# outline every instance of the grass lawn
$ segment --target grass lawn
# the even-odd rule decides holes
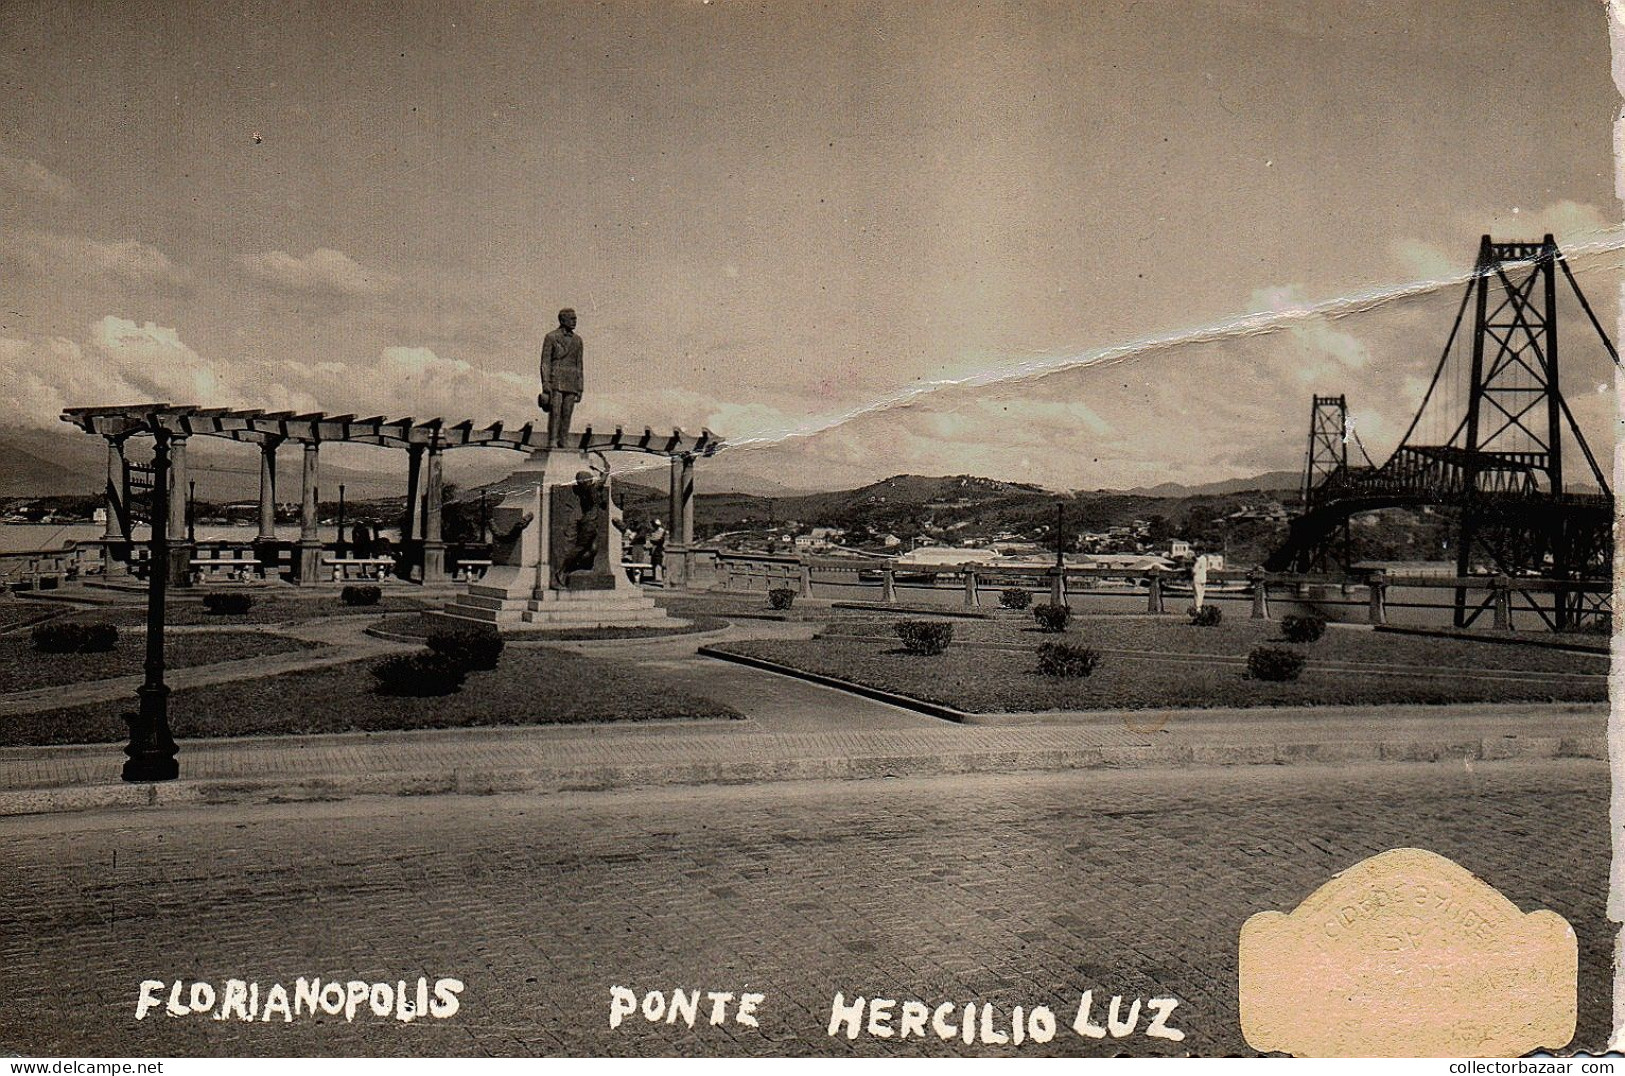
[[[317,618],[340,615],[401,613],[422,611],[431,607],[429,603],[415,596],[386,593],[377,604],[369,606],[350,606],[343,604],[336,592],[314,598],[297,598],[273,594],[253,593],[254,604],[246,613],[231,615],[211,613],[203,605],[200,597],[176,597],[172,592],[166,602],[165,624],[181,626],[211,625],[226,626],[234,624],[257,625],[297,623]],[[72,622],[95,622],[112,623],[121,627],[133,627],[145,624],[146,612],[144,603],[115,605],[71,614]]]
[[[27,632],[21,635],[0,638],[0,692],[18,691],[92,680],[142,673],[146,641],[142,633],[123,633],[111,651],[96,653],[49,654],[35,650]],[[171,669],[314,648],[318,644],[257,632],[212,632],[208,633],[166,635],[165,646],[166,664]]]
[[[376,694],[368,661],[179,691],[170,697],[169,710],[173,735],[184,738],[302,734],[430,728],[721,718],[739,719],[739,712],[707,698],[674,690],[657,673],[628,662],[587,657],[549,648],[507,649],[497,670],[471,673],[458,693],[422,699]],[[0,743],[7,746],[122,741],[129,733],[119,714],[133,707],[133,699],[9,717],[0,723]]]
[[[55,616],[63,608],[60,604],[28,600],[0,600],[0,632],[30,624]]]
[[[1548,679],[1542,683],[1484,679],[1464,672],[1434,676],[1316,670],[1314,655],[1324,652],[1309,646],[1310,664],[1298,682],[1276,683],[1247,679],[1243,667],[1107,653],[1091,677],[1072,679],[1046,677],[1037,673],[1034,653],[954,647],[939,656],[915,656],[902,651],[894,638],[824,638],[811,640],[745,641],[717,647],[972,712],[1025,712],[1051,710],[1230,707],[1529,701],[1605,701],[1606,685],[1600,681]],[[1102,646],[1106,639],[1074,631],[1065,637]]]
[[[1405,635],[1329,626],[1323,638],[1312,644],[1286,644],[1277,621],[1227,620],[1214,627],[1196,627],[1183,617],[1163,619],[1117,617],[1074,620],[1065,633],[1054,635],[1039,632],[1030,616],[1025,619],[955,622],[954,642],[1035,648],[1053,638],[1106,650],[1154,651],[1158,653],[1244,657],[1257,645],[1291,646],[1306,653],[1312,665],[1318,660],[1452,669],[1607,674],[1608,662],[1605,656],[1510,644],[1477,643],[1469,639]],[[866,638],[897,645],[891,622],[831,623],[824,634],[830,637]]]
[[[673,627],[640,626],[596,628],[567,628],[550,630],[530,629],[506,631],[502,633],[505,639],[517,641],[529,640],[544,641],[574,641],[651,638],[715,631],[727,626],[727,622],[719,617],[695,616],[690,619],[690,623]],[[372,626],[380,632],[423,639],[437,626],[429,619],[415,614],[387,618]]]

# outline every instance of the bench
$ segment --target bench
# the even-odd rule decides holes
[[[493,562],[487,559],[471,559],[458,561],[454,579],[458,581],[477,581],[483,577]]]
[[[652,565],[640,562],[632,562],[622,561],[621,566],[630,581],[635,584],[655,581],[656,568]]]
[[[367,558],[345,557],[323,558],[322,564],[332,567],[332,581],[351,580],[350,569],[355,569],[359,574],[355,578],[372,579],[381,579],[386,569],[392,570],[395,564],[394,557],[373,557]]]
[[[237,581],[246,581],[252,572],[257,573],[262,580],[265,576],[265,564],[256,556],[237,556],[235,557],[203,557],[190,560],[189,565],[194,581],[201,581],[206,573],[212,579],[220,569],[226,570],[227,577]]]

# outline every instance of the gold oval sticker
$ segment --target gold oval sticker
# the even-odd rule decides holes
[[[1546,909],[1525,914],[1492,887],[1449,859],[1423,849],[1403,848],[1373,856],[1334,876],[1288,915],[1272,911],[1252,915],[1241,928],[1239,960],[1239,1009],[1243,1036],[1254,1049],[1304,1056],[1518,1056],[1538,1048],[1559,1049],[1571,1042],[1577,1025],[1577,937],[1564,918]]]

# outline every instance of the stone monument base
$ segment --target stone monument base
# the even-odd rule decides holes
[[[568,486],[589,462],[585,453],[556,449],[535,452],[523,467],[496,488],[504,496],[493,515],[494,562],[484,576],[451,601],[438,615],[451,620],[484,624],[503,630],[563,628],[674,627],[683,623],[660,608],[621,570],[622,551],[617,512],[609,497],[607,471],[603,479],[601,507],[585,532],[597,538],[592,567],[573,570],[563,587],[554,585],[556,571],[583,528],[574,526],[571,511],[579,503]]]
[[[675,627],[683,622],[668,614],[638,588],[631,587],[608,590],[576,590],[528,589],[520,596],[501,586],[487,586],[483,581],[471,584],[467,593],[457,597],[440,612],[443,617],[489,625],[500,630],[564,628],[648,627]]]

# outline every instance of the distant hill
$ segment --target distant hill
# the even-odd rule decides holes
[[[20,447],[10,446],[4,449],[6,465],[0,469],[0,497],[29,496],[45,496],[63,494],[91,493],[98,487],[82,470],[47,459]]]
[[[1121,492],[1134,495],[1168,498],[1225,494],[1253,491],[1273,492],[1286,491],[1296,492],[1300,488],[1302,477],[1301,473],[1288,471],[1271,471],[1248,478],[1231,479],[1190,486],[1169,482],[1150,487],[1138,487]]]
[[[101,440],[69,432],[65,426],[63,432],[22,429],[0,433],[0,458],[5,462],[0,468],[0,497],[98,494],[106,485],[106,450]]]
[[[987,479],[966,475],[940,477],[899,475],[854,489],[779,497],[701,490],[696,497],[696,531],[703,536],[738,530],[776,530],[790,525],[839,527],[858,534],[911,536],[932,531],[983,539],[999,533],[1033,536],[1052,533],[1059,505],[1067,532],[1106,529],[1140,519],[1162,518],[1170,526],[1183,524],[1193,515],[1221,515],[1280,497],[1244,491],[1257,487],[1243,480],[1244,492],[1160,496],[1144,493],[1110,491],[1058,493],[1033,484]],[[669,515],[667,489],[635,480],[621,483],[622,506],[634,520]]]

